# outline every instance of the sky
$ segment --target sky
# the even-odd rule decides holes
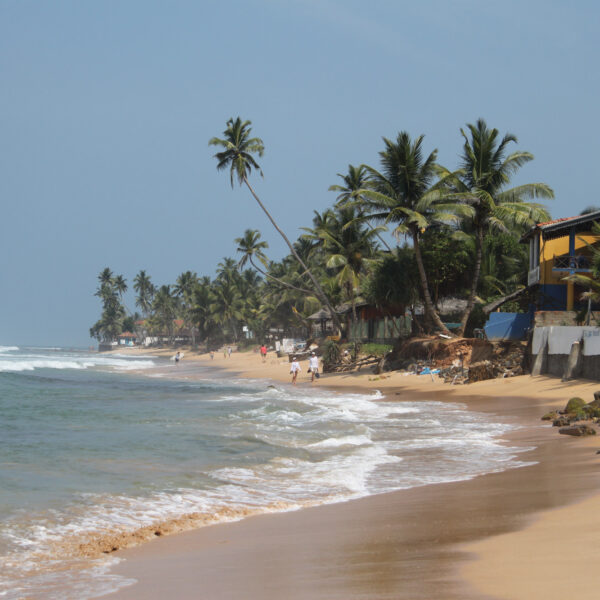
[[[592,1],[512,0],[424,0],[416,3],[399,0],[296,0],[162,1],[0,0],[0,345],[90,346],[89,328],[100,317],[100,300],[94,296],[99,272],[107,266],[130,282],[144,268],[157,285],[173,283],[184,270],[213,277],[223,257],[237,257],[235,240],[249,228],[260,231],[273,261],[287,255],[287,248],[245,188],[231,188],[228,173],[218,172],[209,139],[222,133],[230,116],[252,121],[252,133],[263,140],[266,151],[260,163],[265,176],[251,179],[257,192],[288,236],[296,240],[315,214],[332,206],[336,195],[327,190],[351,164],[377,166],[383,137],[394,138],[401,131],[424,136],[425,151],[438,150],[438,163],[456,169],[462,145],[460,129],[482,117],[490,126],[519,137],[513,148],[532,152],[536,159],[521,169],[513,183],[546,182],[557,196],[547,204],[553,218],[575,215],[589,205],[600,205],[589,179],[597,167],[600,5]],[[134,310],[134,294],[126,295],[128,306]]]

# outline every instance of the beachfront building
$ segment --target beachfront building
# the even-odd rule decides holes
[[[136,345],[137,341],[137,336],[133,332],[126,331],[118,336],[118,345],[132,346]]]
[[[365,302],[358,302],[354,307],[357,318],[355,323],[353,319],[353,310],[351,304],[346,304],[336,307],[336,311],[345,325],[344,329],[345,337],[350,341],[381,343],[391,343],[399,338],[410,336],[412,323],[410,317],[405,315],[404,309],[388,309],[384,311],[372,304]],[[332,337],[334,333],[333,322],[327,309],[321,309],[307,318],[312,324],[310,336],[316,338]]]
[[[591,229],[593,222],[600,222],[600,210],[585,215],[563,218],[538,224],[523,236],[521,242],[529,242],[529,257],[528,288],[534,293],[536,309],[544,311],[571,311],[583,308],[585,304],[580,295],[587,290],[565,279],[568,275],[576,273],[590,274],[592,253],[588,245],[595,245],[600,241],[600,237],[594,234]]]

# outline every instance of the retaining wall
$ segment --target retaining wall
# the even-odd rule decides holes
[[[548,327],[535,327],[532,342],[532,365],[538,363],[538,355],[542,354],[539,361],[540,367],[539,373],[534,372],[533,374],[550,374],[562,378],[566,373],[570,353],[574,342],[579,342],[581,346],[579,362],[577,369],[577,376],[587,379],[600,380],[600,328],[591,326],[548,326]]]

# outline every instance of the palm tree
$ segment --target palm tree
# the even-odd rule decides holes
[[[265,268],[269,268],[269,262],[263,250],[268,248],[268,243],[264,241],[260,241],[260,233],[256,230],[247,229],[243,237],[234,239],[237,246],[237,251],[242,253],[242,257],[238,263],[238,268],[243,268],[248,261],[255,270],[266,278],[273,280],[285,287],[311,295],[315,292],[294,286],[274,276],[269,272],[262,269],[253,261],[255,257]]]
[[[193,347],[195,347],[195,329],[191,318],[192,296],[194,288],[198,285],[198,277],[196,273],[188,270],[188,271],[181,274],[177,279],[173,290],[174,294],[181,299],[183,306],[183,316],[186,326],[190,329],[192,338],[191,342]]]
[[[223,139],[214,137],[209,141],[209,145],[221,146],[224,150],[216,153],[215,157],[218,161],[217,167],[218,171],[229,167],[231,185],[234,186],[234,176],[238,181],[239,185],[245,184],[254,198],[277,231],[285,241],[294,257],[300,264],[311,280],[317,295],[323,304],[327,306],[336,327],[341,331],[341,326],[339,318],[315,277],[302,260],[287,237],[277,224],[249,183],[248,178],[253,168],[257,170],[262,174],[260,167],[252,155],[255,153],[262,157],[264,150],[264,145],[261,138],[251,138],[251,121],[242,121],[240,117],[228,119]]]
[[[455,207],[438,202],[437,188],[444,182],[432,183],[436,175],[436,162],[437,150],[434,150],[424,159],[422,148],[424,136],[420,136],[412,141],[408,132],[400,132],[395,141],[383,138],[385,149],[380,152],[382,172],[366,166],[371,181],[369,187],[361,191],[365,212],[372,220],[397,224],[393,232],[398,237],[406,233],[411,237],[419,274],[425,308],[426,316],[437,328],[446,334],[450,333],[440,318],[432,302],[427,275],[424,267],[419,244],[421,234],[431,222],[449,220],[453,217],[449,211]]]
[[[464,332],[475,302],[480,276],[485,233],[494,230],[507,231],[509,224],[520,226],[530,226],[549,218],[548,212],[542,205],[525,201],[534,198],[554,198],[553,190],[545,183],[524,184],[508,190],[504,187],[509,184],[511,176],[522,166],[534,158],[530,152],[516,151],[506,156],[507,146],[512,142],[517,143],[517,138],[512,134],[506,134],[500,141],[498,129],[489,129],[484,119],[479,119],[475,125],[467,124],[471,139],[461,128],[464,141],[461,167],[455,177],[448,177],[454,188],[453,198],[461,200],[473,207],[473,213],[469,220],[474,231],[476,254],[470,293],[467,305],[461,320],[460,334]]]
[[[141,270],[134,279],[134,289],[137,293],[136,304],[142,311],[144,318],[147,318],[151,310],[153,298],[156,291],[155,286],[152,284],[150,276],[146,274],[145,270]]]
[[[357,218],[356,209],[354,205],[347,205],[343,207],[338,207],[337,211],[327,211],[328,215],[317,215],[315,219],[315,229],[303,228],[308,232],[304,237],[322,242],[326,260],[325,267],[336,271],[335,278],[339,286],[345,291],[347,299],[351,301],[353,320],[356,323],[356,312],[355,305],[362,278],[376,262],[377,246],[373,243],[373,239],[383,228],[379,227],[372,229],[365,228]]]
[[[237,322],[243,318],[242,310],[243,306],[242,299],[238,289],[234,281],[226,279],[222,279],[214,286],[213,293],[213,301],[210,308],[214,321],[219,324],[229,326],[233,338],[237,343],[238,337]]]
[[[339,193],[336,199],[338,206],[343,206],[349,204],[353,204],[360,210],[364,204],[362,191],[369,186],[369,178],[368,171],[365,165],[361,165],[358,167],[352,165],[348,165],[348,173],[345,175],[339,173],[337,174],[343,181],[345,185],[340,185],[334,184],[329,187],[329,191],[335,191]],[[391,248],[378,232],[377,237],[386,249],[391,252]],[[367,219],[367,223],[370,225]]]
[[[198,284],[194,289],[192,293],[192,300],[191,317],[195,326],[198,328],[201,338],[210,341],[211,335],[214,331],[215,322],[212,316],[211,306],[214,302],[214,298],[212,289],[212,285],[209,278],[205,276],[201,278]]]
[[[166,332],[169,337],[173,339],[173,334],[174,320],[176,316],[176,300],[172,293],[169,285],[162,285],[158,290],[154,298],[152,307],[153,311],[152,321],[162,334]]]

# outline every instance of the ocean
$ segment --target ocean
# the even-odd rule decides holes
[[[41,598],[67,600],[95,598],[133,583],[110,570],[121,559],[110,551],[123,540],[156,535],[174,530],[241,519],[253,514],[293,510],[428,484],[462,480],[527,464],[525,450],[503,442],[503,436],[517,426],[465,409],[464,405],[434,401],[383,400],[380,392],[356,393],[235,378],[212,367],[184,362],[180,365],[158,357],[106,355],[81,350],[0,346],[0,599]]]

